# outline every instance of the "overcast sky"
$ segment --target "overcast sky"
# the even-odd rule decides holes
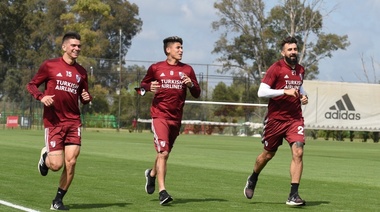
[[[211,27],[211,22],[220,20],[213,6],[215,0],[129,0],[129,2],[134,3],[139,6],[139,16],[143,22],[142,31],[132,39],[132,45],[128,52],[126,60],[137,60],[160,61],[166,58],[163,52],[162,45],[162,40],[167,36],[177,35],[183,38],[184,42],[184,51],[183,62],[193,64],[218,64],[216,61],[217,55],[211,53],[218,38],[222,31],[213,31]],[[322,60],[319,64],[320,73],[317,80],[325,81],[366,82],[363,71],[361,60],[363,54],[367,68],[372,79],[376,76],[378,81],[380,77],[380,0],[325,0],[324,11],[320,11],[323,13],[332,9],[336,6],[335,10],[324,19],[324,24],[323,31],[326,33],[332,33],[340,35],[347,35],[351,45],[345,50],[341,50],[333,52],[333,57]],[[267,11],[275,4],[279,4],[280,0],[270,0],[265,1]],[[204,67],[193,66],[197,73],[201,72],[205,73]],[[371,63],[371,56],[375,61],[375,69],[377,74],[374,75]]]

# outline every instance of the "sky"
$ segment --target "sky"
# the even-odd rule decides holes
[[[166,37],[176,35],[183,38],[184,55],[182,61],[189,64],[220,64],[216,60],[220,55],[212,54],[215,43],[223,31],[212,31],[211,23],[220,19],[213,5],[216,0],[129,0],[129,2],[134,3],[139,7],[139,17],[143,20],[142,31],[132,39],[132,44],[125,59],[129,61],[161,61],[166,58],[162,46],[162,40]],[[380,80],[380,0],[325,0],[320,12],[325,15],[324,20],[323,32],[336,34],[340,36],[347,34],[350,45],[346,50],[333,51],[333,58],[325,58],[319,62],[319,74],[316,80],[327,81],[350,82],[367,82],[363,69],[361,57],[363,59],[368,72],[370,83]],[[197,74],[212,75],[216,67],[192,65]],[[281,2],[280,0],[265,0],[266,10]],[[144,64],[145,68],[150,64]],[[373,57],[374,63],[370,62]],[[329,10],[332,13],[326,14]]]

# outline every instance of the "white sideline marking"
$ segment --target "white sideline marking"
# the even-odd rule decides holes
[[[17,205],[1,200],[0,199],[0,204],[10,207],[24,211],[29,212],[40,212],[32,209]]]

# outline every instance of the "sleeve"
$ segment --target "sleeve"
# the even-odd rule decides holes
[[[48,79],[48,72],[46,66],[46,62],[44,62],[41,66],[38,71],[32,79],[27,85],[26,87],[28,91],[36,100],[40,100],[44,97],[44,93],[39,90],[38,87]]]
[[[262,82],[260,85],[258,92],[258,96],[261,97],[271,98],[279,96],[284,95],[284,89],[271,89],[269,85],[265,83]]]
[[[194,71],[191,67],[190,74],[190,76],[189,76],[192,82],[193,86],[189,88],[191,94],[194,98],[198,98],[200,96],[201,90]]]
[[[80,91],[79,89],[80,100],[82,104],[87,104],[92,101],[92,97],[88,90],[88,75],[86,74],[84,75],[83,76],[83,81],[81,87]],[[82,95],[83,90],[87,91],[90,96],[90,99],[86,101],[83,99],[81,93]]]
[[[300,88],[300,94],[306,96],[307,96],[307,93],[303,87],[302,85]]]
[[[144,93],[146,91],[150,91],[151,82],[157,80],[154,77],[154,65],[151,65],[148,69],[146,74],[145,76],[142,80],[140,84],[140,89],[144,89]]]

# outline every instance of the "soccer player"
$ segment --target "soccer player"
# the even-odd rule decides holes
[[[282,41],[281,48],[281,55],[284,57],[270,66],[261,82],[258,92],[258,96],[269,98],[268,111],[264,121],[264,126],[263,130],[262,141],[264,148],[261,154],[259,154],[254,165],[253,172],[248,178],[244,190],[245,197],[249,199],[253,197],[256,184],[260,173],[266,165],[275,155],[280,145],[282,145],[283,139],[286,139],[291,149],[292,154],[292,158],[290,166],[291,184],[290,193],[286,204],[296,206],[305,205],[305,201],[301,199],[298,193],[298,189],[303,169],[303,150],[305,142],[304,129],[304,120],[302,114],[301,104],[308,104],[308,98],[302,86],[304,75],[304,67],[298,64],[298,56],[297,40],[293,37],[287,37]]]
[[[44,61],[36,74],[27,85],[27,89],[34,98],[42,102],[44,106],[43,120],[45,129],[45,145],[42,149],[40,159],[38,165],[38,169],[41,175],[46,177],[48,170],[57,171],[63,167],[56,196],[53,200],[50,209],[55,210],[69,210],[63,203],[63,199],[73,179],[77,157],[79,156],[81,143],[81,122],[80,115],[79,100],[84,104],[89,103],[92,98],[88,91],[88,78],[86,70],[80,65],[76,61],[81,49],[81,38],[79,34],[75,32],[68,32],[63,36],[62,43],[63,57],[52,59]],[[44,83],[45,89],[43,93],[37,88]]]
[[[159,200],[161,205],[167,204],[174,199],[166,192],[165,183],[165,178],[167,170],[167,161],[176,139],[180,131],[182,117],[187,91],[188,89],[193,97],[198,98],[201,91],[194,71],[192,67],[186,64],[180,62],[183,54],[182,39],[176,36],[172,36],[164,39],[163,44],[164,51],[167,57],[166,60],[153,64],[148,68],[147,72],[140,85],[140,93],[143,95],[147,90],[155,93],[150,110],[152,119],[151,127],[154,134],[154,144],[157,153],[153,168],[145,171],[146,182],[145,189],[148,194],[153,194],[155,190],[155,181],[157,177],[159,192]]]

